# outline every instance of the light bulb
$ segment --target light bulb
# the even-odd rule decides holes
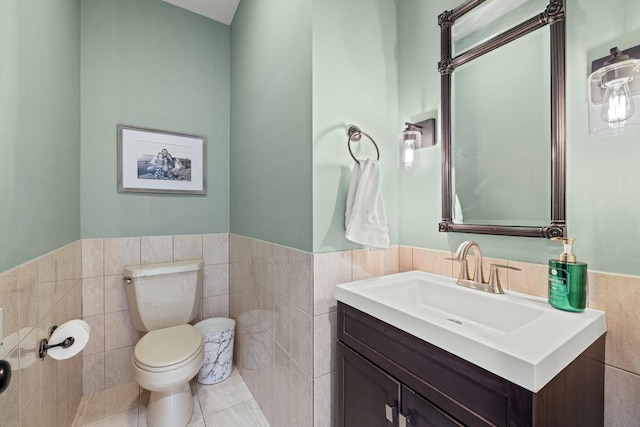
[[[400,135],[398,147],[398,154],[397,159],[399,168],[404,170],[420,168],[420,161],[419,156],[417,156],[416,150],[420,148],[421,138],[420,140],[421,135],[419,131],[409,129],[405,129]]]
[[[621,126],[630,117],[634,114],[635,107],[627,81],[626,80],[617,84],[609,84],[605,86],[606,88],[601,114],[602,119],[612,127]]]
[[[402,158],[402,162],[405,168],[412,168],[414,163],[415,157],[415,140],[405,140],[403,145]]]

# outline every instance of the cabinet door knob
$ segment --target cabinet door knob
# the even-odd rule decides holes
[[[387,403],[385,406],[386,414],[386,418],[389,422],[393,423],[395,419],[397,412],[397,405],[389,406]]]

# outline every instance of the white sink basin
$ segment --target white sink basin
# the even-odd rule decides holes
[[[358,309],[498,375],[533,392],[538,391],[606,331],[605,314],[600,311],[588,309],[581,313],[571,313],[555,309],[544,299],[511,291],[501,295],[487,293],[458,286],[453,278],[417,271],[413,271],[337,285],[336,299]]]

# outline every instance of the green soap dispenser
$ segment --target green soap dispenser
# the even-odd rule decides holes
[[[572,238],[553,238],[550,240],[562,240],[564,247],[563,252],[558,259],[549,260],[549,278],[548,301],[555,308],[567,311],[580,312],[584,310],[586,306],[587,264],[582,262],[577,262],[575,256],[572,252],[572,246],[575,240]]]

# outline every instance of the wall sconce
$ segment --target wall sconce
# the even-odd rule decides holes
[[[407,170],[420,168],[420,160],[415,151],[436,145],[435,130],[435,118],[430,118],[417,123],[405,123],[405,128],[400,135],[398,147],[398,166],[400,169]]]
[[[631,128],[640,128],[640,101],[640,58],[640,45],[621,52],[617,47],[610,49],[610,56],[598,59],[592,62],[592,74],[588,77],[589,93],[589,118],[590,134],[602,133],[607,134],[619,134]]]

